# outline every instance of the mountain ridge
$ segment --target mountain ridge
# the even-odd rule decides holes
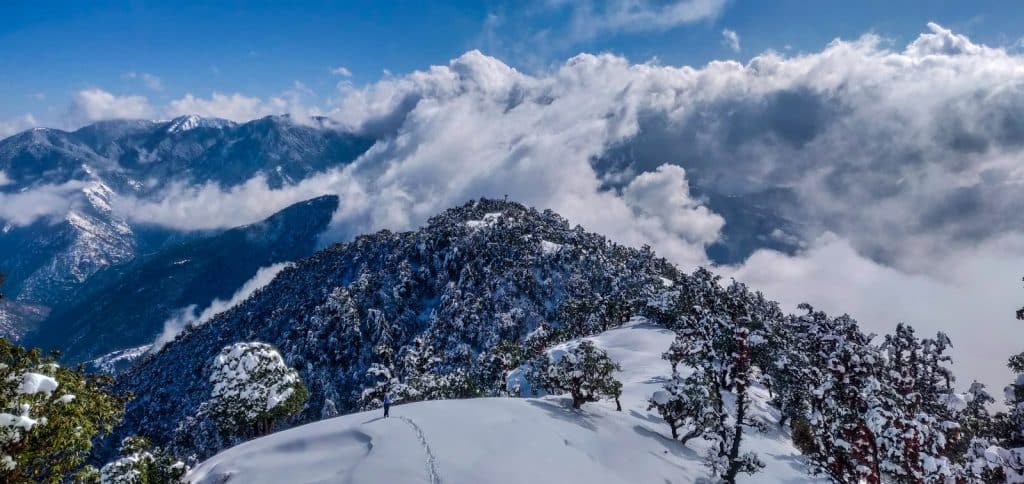
[[[60,349],[66,361],[83,361],[98,357],[106,353],[151,342],[161,329],[161,325],[178,311],[189,306],[207,307],[214,299],[226,299],[261,267],[292,260],[311,254],[340,202],[336,195],[326,195],[292,205],[259,222],[175,244],[152,254],[141,256],[128,263],[102,269],[83,284],[70,300],[53,311],[37,330],[25,337],[25,344],[47,348]]]

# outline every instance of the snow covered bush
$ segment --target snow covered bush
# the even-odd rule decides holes
[[[84,374],[80,369],[70,369],[57,365],[52,357],[43,355],[36,349],[28,350],[0,338],[0,482],[61,482],[82,467],[92,448],[92,438],[110,431],[121,418],[124,402],[108,393],[108,377]]]
[[[137,437],[128,437],[123,440],[120,450],[121,457],[103,466],[99,472],[98,481],[102,484],[167,484],[178,483],[188,470],[186,465],[161,449],[151,449],[148,439]]]
[[[701,435],[706,426],[705,420],[712,417],[711,407],[704,404],[709,400],[707,393],[708,387],[703,385],[689,385],[679,373],[674,370],[671,378],[665,382],[663,389],[655,392],[649,400],[649,410],[656,410],[670,427],[672,438],[681,440],[684,444],[693,438]],[[679,428],[687,428],[686,432],[680,436]]]
[[[605,351],[596,347],[592,341],[585,340],[556,359],[549,356],[541,377],[541,386],[550,393],[567,393],[571,395],[573,408],[579,409],[584,403],[597,401],[604,397],[614,398],[618,404],[618,398],[621,394],[621,383],[612,376],[614,372],[620,370],[619,365],[612,360]]]
[[[275,423],[296,413],[302,409],[308,395],[305,387],[295,370],[287,366],[281,354],[269,344],[258,342],[241,342],[225,347],[214,360],[210,381],[213,386],[210,398],[206,403],[204,410],[209,413],[226,434],[253,437],[269,433]]]

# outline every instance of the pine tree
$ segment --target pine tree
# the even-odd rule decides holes
[[[813,472],[826,475],[838,482],[863,482],[877,484],[881,482],[881,464],[875,431],[878,427],[875,423],[885,423],[887,416],[879,395],[880,383],[877,376],[882,355],[870,343],[873,336],[862,333],[853,319],[845,315],[834,318],[814,315],[810,307],[805,306],[809,313],[806,321],[814,323],[804,325],[806,346],[810,360],[802,373],[810,389],[808,425],[801,429],[806,432],[799,441],[801,450],[809,459]]]
[[[881,373],[881,398],[885,406],[886,421],[878,423],[873,430],[877,438],[881,470],[897,479],[919,482],[940,482],[958,477],[963,471],[950,459],[949,448],[959,437],[959,413],[953,400],[963,400],[952,393],[952,372],[945,366],[952,360],[945,353],[950,344],[947,336],[939,332],[935,339],[918,340],[910,326],[899,324],[894,334],[886,336],[881,348],[885,368]]]
[[[612,375],[621,368],[609,357],[605,351],[597,348],[591,340],[583,340],[575,347],[556,360],[550,359],[541,385],[550,393],[567,393],[571,395],[573,408],[579,409],[584,403],[597,401],[603,397],[611,397],[617,399],[621,391],[621,384]]]
[[[809,338],[828,317],[822,312],[816,311],[806,303],[798,307],[807,313],[800,315],[791,315],[775,323],[771,329],[774,336],[770,350],[773,360],[764,366],[767,375],[767,382],[773,403],[780,411],[779,426],[791,424],[796,432],[798,428],[805,431],[811,410],[810,406],[812,385],[809,384],[807,373],[812,364],[811,354],[808,350],[814,342]]]
[[[307,390],[295,370],[287,366],[281,354],[269,344],[257,342],[243,342],[224,347],[214,361],[210,381],[213,386],[210,398],[204,405],[203,411],[209,414],[218,424],[222,432],[228,435],[246,437],[254,437],[268,433],[276,423],[294,415],[303,408],[308,395]]]
[[[123,416],[124,402],[109,391],[110,377],[87,374],[80,368],[73,369],[57,365],[53,356],[44,356],[36,349],[28,350],[0,338],[0,482],[62,482],[82,467],[92,448],[92,440],[111,431]]]
[[[673,371],[672,377],[664,384],[663,389],[654,393],[650,399],[648,409],[655,409],[670,427],[672,438],[680,440],[684,444],[693,438],[700,436],[714,417],[714,413],[709,410],[713,408],[705,403],[711,400],[708,391],[713,385],[705,384],[692,384],[694,381],[683,378],[677,371]],[[688,429],[686,433],[680,436],[679,431],[682,427]]]
[[[105,465],[99,470],[98,481],[104,484],[171,484],[180,482],[188,470],[187,466],[162,449],[158,448],[151,448],[149,440],[141,437],[133,436],[122,440],[119,458]],[[80,476],[78,482],[88,481],[89,477]]]
[[[678,428],[688,427],[681,439],[685,442],[697,436],[713,442],[706,459],[709,467],[726,482],[734,482],[740,473],[754,474],[764,465],[754,453],[742,453],[742,439],[747,428],[763,429],[763,423],[750,416],[750,390],[753,385],[762,381],[763,373],[758,366],[767,359],[762,355],[769,340],[767,332],[768,321],[782,317],[777,307],[758,294],[751,294],[744,285],[736,282],[724,289],[718,286],[717,279],[698,271],[694,279],[704,281],[689,292],[691,310],[678,314],[677,339],[663,356],[676,366],[681,364],[693,370],[688,376],[680,379],[678,371],[673,371],[673,377],[665,386],[664,390],[652,396],[651,406],[659,411],[672,428],[674,437],[678,437]],[[726,407],[723,396],[726,392],[733,396],[733,405]]]
[[[501,396],[509,396],[506,382],[508,374],[523,363],[526,355],[524,347],[514,341],[502,340],[491,350],[480,354],[477,365],[478,371],[475,380],[485,382],[485,387],[489,386],[495,389],[491,394]]]

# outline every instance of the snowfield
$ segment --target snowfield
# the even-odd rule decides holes
[[[698,438],[684,446],[668,437],[670,428],[655,414],[647,410],[647,398],[660,387],[660,380],[671,371],[661,355],[674,338],[671,332],[637,319],[624,326],[591,338],[624,368],[617,376],[623,383],[622,412],[616,412],[612,401],[585,404],[580,411],[572,410],[568,397],[494,398],[421,402],[392,407],[390,419],[382,419],[380,411],[352,414],[283,431],[228,449],[197,466],[186,478],[196,484],[231,483],[527,483],[570,482],[607,483],[677,483],[712,482],[702,459],[707,444]],[[752,434],[744,440],[744,449],[755,451],[768,466],[755,476],[740,476],[742,482],[809,482],[803,461],[786,436],[772,423],[766,434]],[[757,392],[754,411],[767,421],[774,422],[774,410],[765,404],[767,392]]]

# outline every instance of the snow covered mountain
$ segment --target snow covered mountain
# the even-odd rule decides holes
[[[175,231],[135,225],[116,215],[111,207],[118,197],[129,195],[138,198],[151,197],[172,184],[216,183],[229,188],[261,174],[274,188],[300,180],[314,173],[352,161],[370,147],[374,140],[332,129],[296,123],[286,116],[272,116],[242,124],[187,115],[168,121],[104,121],[70,132],[40,127],[0,140],[0,172],[4,175],[0,195],[42,190],[68,208],[64,216],[21,223],[12,220],[0,221],[0,267],[8,275],[5,288],[10,300],[0,307],[0,335],[18,338],[34,328],[49,308],[65,303],[75,289],[101,269],[126,262],[141,254],[153,253],[169,240],[177,240]]]
[[[337,196],[330,195],[293,205],[261,222],[208,236],[194,238],[170,245],[154,253],[138,257],[130,262],[103,269],[87,280],[65,303],[60,305],[41,323],[39,329],[25,336],[25,344],[38,347],[60,349],[67,361],[87,361],[116,350],[136,347],[151,342],[160,333],[165,322],[191,307],[206,308],[215,300],[226,300],[261,268],[305,257],[314,252],[319,235],[324,231],[339,203]]]
[[[533,482],[580,482],[609,484],[713,482],[702,460],[707,443],[696,439],[684,445],[669,438],[668,428],[656,413],[648,410],[647,400],[671,371],[660,355],[674,340],[673,332],[640,319],[589,338],[623,366],[616,376],[623,382],[622,411],[617,413],[612,402],[596,402],[574,411],[561,397],[529,398],[489,398],[420,402],[393,407],[391,419],[382,419],[379,411],[362,412],[317,422],[264,437],[227,450],[201,463],[186,478],[197,484],[228,483],[328,482],[365,483],[390,482],[438,484],[468,482],[506,484]],[[799,452],[777,427],[778,413],[766,404],[767,393],[762,387],[757,394],[756,416],[769,424],[766,432],[753,434],[744,442],[744,451],[756,451],[767,464],[763,471],[740,482],[811,482]]]
[[[379,232],[327,248],[285,270],[243,302],[201,324],[194,324],[157,352],[146,356],[117,378],[115,390],[133,395],[120,428],[94,449],[98,462],[108,460],[115,442],[139,434],[173,455],[203,459],[270,431],[378,407],[387,393],[397,402],[444,401],[396,407],[396,421],[376,422],[364,413],[272,436],[225,452],[194,471],[196,480],[250,482],[291,470],[311,483],[334,479],[373,482],[382,478],[444,481],[446,471],[457,482],[496,481],[490,470],[510,468],[497,449],[515,455],[514,464],[564,477],[580,472],[600,482],[693,482],[714,474],[729,483],[747,473],[772,482],[803,481],[808,469],[841,482],[885,482],[880,477],[938,482],[957,476],[979,476],[994,464],[970,429],[984,429],[986,413],[968,411],[972,402],[985,402],[984,386],[972,385],[968,394],[957,394],[947,352],[951,343],[947,336],[919,337],[905,324],[877,341],[847,315],[833,317],[804,304],[800,314],[784,314],[775,302],[737,282],[725,283],[704,268],[685,274],[646,248],[626,248],[570,225],[553,211],[540,212],[513,202],[482,199],[441,213],[415,232]],[[260,420],[258,431],[224,407],[221,363],[239,347],[265,347],[287,377],[288,412]],[[421,452],[427,467],[380,467],[388,459],[410,460],[413,451]],[[263,384],[233,377],[230,386],[242,389],[231,397],[244,400]],[[552,396],[539,399],[480,399],[536,393],[572,394],[572,406]],[[272,393],[253,407],[275,412],[285,393]],[[344,449],[340,463],[325,465],[322,446]],[[621,413],[593,401],[595,396],[610,396],[624,404]],[[392,444],[404,435],[413,444]]]
[[[626,305],[643,299],[679,276],[677,269],[650,251],[623,247],[569,224],[557,214],[530,209],[515,203],[484,199],[441,213],[416,232],[395,233],[384,231],[330,247],[284,271],[250,299],[201,326],[190,328],[156,355],[146,357],[119,378],[119,388],[137,395],[129,404],[122,432],[149,435],[160,445],[172,443],[185,454],[208,455],[234,442],[218,440],[214,432],[177,431],[179,426],[209,394],[209,363],[226,343],[255,340],[274,344],[299,372],[311,396],[298,421],[319,420],[326,407],[347,413],[362,407],[361,392],[376,380],[366,369],[384,363],[396,375],[412,370],[395,361],[416,345],[430,349],[438,358],[435,372],[465,374],[470,387],[492,393],[504,387],[503,373],[494,366],[492,350],[502,341],[518,341],[543,324],[569,325],[566,309],[575,304],[596,304],[609,311],[608,321],[578,321],[581,331],[593,325],[610,325]]]

